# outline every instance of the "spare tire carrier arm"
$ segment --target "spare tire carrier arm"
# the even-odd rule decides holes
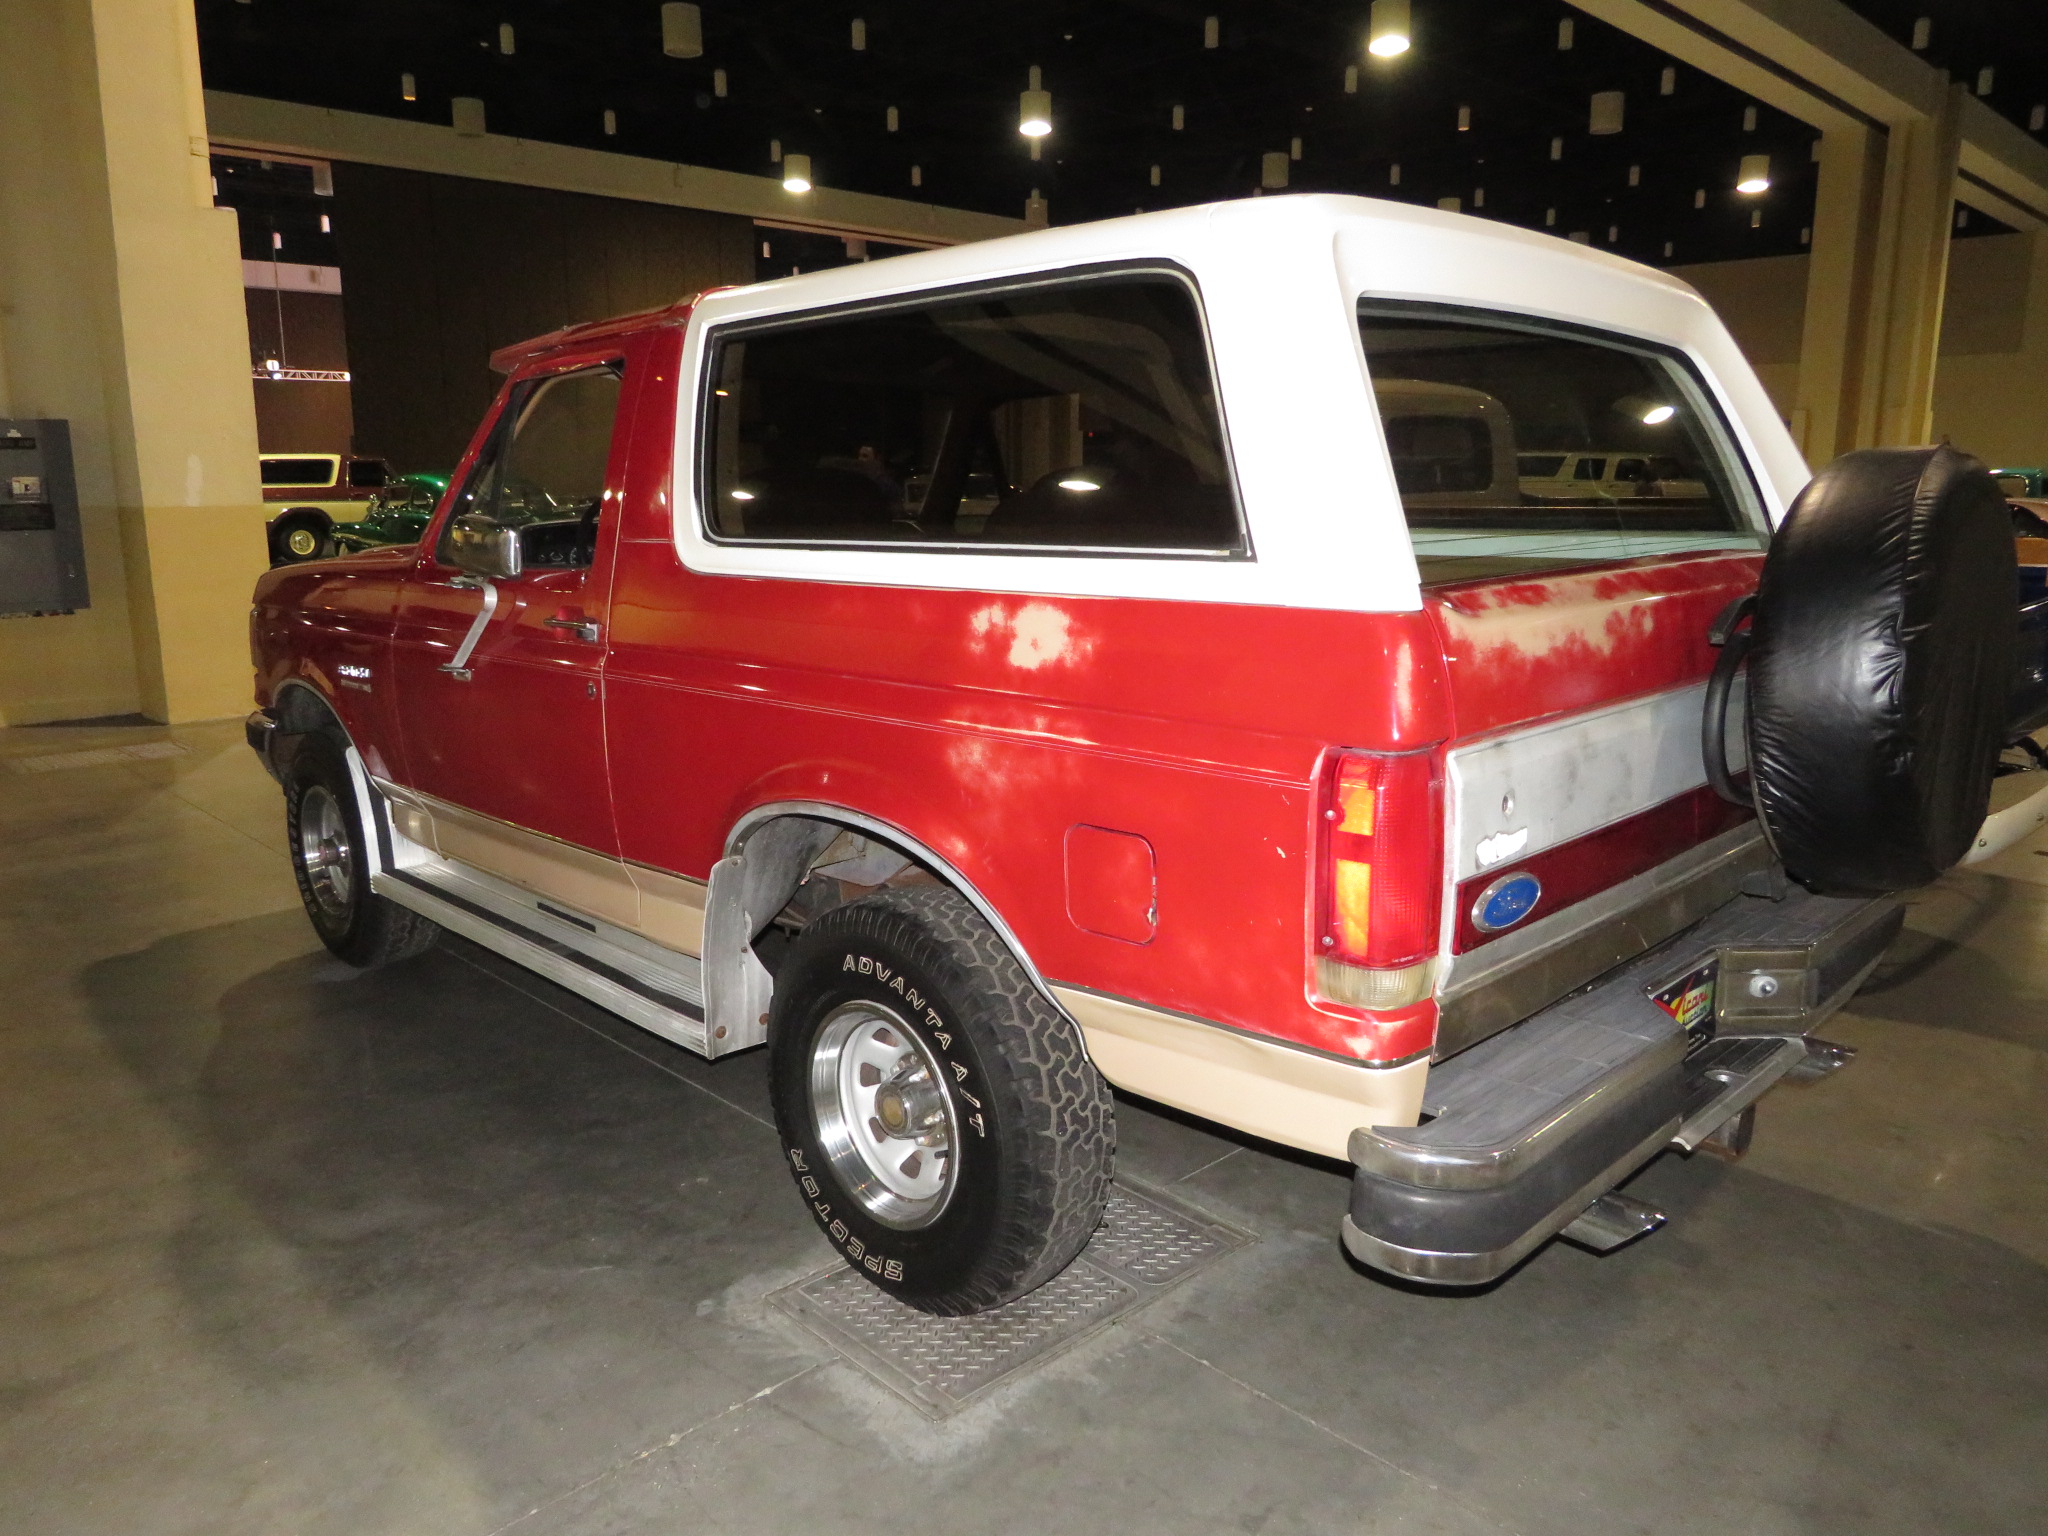
[[[1727,803],[1752,809],[1754,797],[1735,782],[1728,765],[1726,742],[1726,717],[1734,680],[1751,647],[1753,631],[1745,625],[1753,616],[1757,600],[1754,593],[1732,601],[1715,620],[1709,631],[1709,640],[1720,652],[1707,686],[1702,717],[1702,753],[1707,783]]]

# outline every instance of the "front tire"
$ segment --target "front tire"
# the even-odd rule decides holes
[[[373,968],[417,955],[433,945],[441,931],[433,922],[370,891],[369,877],[372,863],[349,766],[342,748],[326,734],[302,736],[285,773],[288,848],[305,911],[322,941],[335,956],[359,968]]]
[[[1076,1026],[1039,993],[1009,950],[962,896],[947,888],[887,890],[819,916],[797,937],[778,972],[770,1031],[771,1094],[790,1169],[816,1221],[851,1262],[879,1287],[920,1310],[952,1316],[991,1308],[1024,1295],[1066,1268],[1099,1225],[1113,1168],[1114,1110],[1108,1088],[1088,1060]]]

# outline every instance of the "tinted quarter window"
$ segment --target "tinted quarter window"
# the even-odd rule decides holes
[[[1765,539],[1753,495],[1713,407],[1683,359],[1651,347],[1503,317],[1363,304],[1361,332],[1398,492],[1425,581],[1450,580],[1557,565],[1717,548],[1758,549]]]
[[[1223,556],[1244,549],[1206,345],[1195,295],[1179,277],[1148,273],[1043,285],[728,333],[713,349],[703,489],[712,536],[743,541],[1172,551]]]
[[[336,458],[323,456],[303,457],[265,457],[260,460],[261,483],[266,486],[297,488],[323,488],[334,484],[338,462]]]
[[[450,519],[478,512],[506,526],[521,528],[524,562],[532,567],[586,566],[594,559],[598,522],[604,503],[605,481],[622,379],[616,367],[600,367],[544,377],[517,386]]]

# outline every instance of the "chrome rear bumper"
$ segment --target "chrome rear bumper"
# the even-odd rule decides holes
[[[1902,925],[1903,910],[1896,901],[1826,898],[1795,890],[1784,898],[1737,897],[1676,938],[1610,974],[1606,979],[1433,1068],[1423,1101],[1430,1118],[1417,1127],[1359,1129],[1348,1148],[1357,1172],[1342,1237],[1359,1261],[1411,1279],[1446,1285],[1486,1284],[1569,1226],[1612,1188],[1667,1145],[1691,1151],[1754,1103],[1776,1081],[1826,1047],[1807,1032],[1853,994]],[[1715,1035],[1704,1043],[1692,1038],[1652,996],[1710,961],[1718,964]]]

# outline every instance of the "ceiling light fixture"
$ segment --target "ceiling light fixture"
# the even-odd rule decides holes
[[[813,190],[811,158],[807,154],[789,153],[783,156],[783,185],[785,190],[794,194],[803,194]]]
[[[671,0],[661,6],[662,47],[665,55],[677,58],[697,58],[703,55],[702,18],[700,5]]]
[[[1042,88],[1041,68],[1034,64],[1029,71],[1029,86],[1019,97],[1019,133],[1033,139],[1049,135],[1052,130],[1050,93]]]
[[[1768,190],[1771,184],[1768,154],[1750,154],[1742,157],[1735,189],[1742,194],[1755,195]]]
[[[1377,57],[1392,58],[1408,51],[1411,46],[1411,13],[1410,0],[1373,0],[1370,15],[1368,51]]]
[[[1657,404],[1642,413],[1641,419],[1645,425],[1655,426],[1670,421],[1676,414],[1675,406],[1667,404]]]
[[[1101,486],[1098,482],[1076,476],[1061,479],[1057,483],[1060,488],[1071,492],[1086,493],[1100,490]]]

